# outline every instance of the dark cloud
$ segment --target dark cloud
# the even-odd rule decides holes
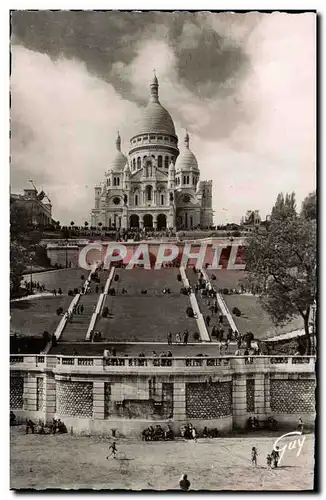
[[[239,85],[249,66],[248,58],[241,46],[229,43],[232,38],[232,29],[226,36],[217,32],[205,22],[205,16],[196,13],[128,12],[64,11],[17,11],[12,13],[12,32],[26,48],[45,53],[53,57],[75,58],[84,62],[90,72],[111,83],[122,95],[134,99],[129,95],[130,87],[119,75],[110,73],[113,64],[117,62],[129,64],[137,54],[137,41],[161,38],[162,27],[166,29],[166,37],[169,44],[174,50],[177,57],[178,75],[183,84],[192,92],[205,98],[211,98],[219,92],[223,83],[233,76],[237,76]],[[191,28],[200,33],[193,42]]]

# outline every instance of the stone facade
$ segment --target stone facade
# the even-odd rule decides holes
[[[281,380],[279,379],[271,380],[270,389],[270,395],[271,399],[270,403],[271,411],[275,413],[296,414],[301,413],[303,414],[315,412],[315,381],[310,379],[300,379],[296,380],[286,379]]]
[[[92,417],[93,413],[93,383],[61,381],[57,383],[57,413],[61,415],[80,417]]]
[[[78,357],[52,356],[27,356],[11,357],[10,407],[22,421],[27,417],[49,421],[53,418],[60,418],[76,433],[90,433],[110,435],[113,429],[125,435],[138,435],[150,423],[171,424],[177,433],[183,423],[191,421],[199,431],[208,426],[224,431],[245,426],[249,416],[255,415],[261,422],[272,415],[282,424],[293,427],[301,414],[306,424],[313,424],[315,413],[314,393],[315,387],[314,358],[307,358],[300,363],[288,356],[285,364],[276,364],[272,358],[261,356],[254,358],[252,364],[245,364],[245,360],[239,357],[224,358],[222,364],[213,359],[204,359],[201,366],[189,363],[189,358],[171,359],[172,366],[155,366],[149,358],[145,365],[127,363],[107,366],[101,357],[89,357],[90,364],[81,364]]]
[[[255,380],[251,378],[247,378],[246,387],[247,408],[247,412],[250,413],[254,413],[255,411]]]
[[[194,383],[186,384],[186,414],[188,419],[217,419],[231,415],[232,415],[232,383],[229,382],[215,383]]]
[[[156,76],[151,85],[150,100],[141,120],[136,126],[130,141],[128,157],[121,152],[121,139],[119,133],[116,142],[116,153],[101,185],[95,187],[94,207],[91,213],[91,225],[96,226],[100,223],[105,227],[120,229],[136,228],[161,229],[169,228],[188,229],[211,226],[213,222],[212,199],[212,181],[200,181],[200,173],[196,157],[189,148],[189,134],[185,135],[183,151],[179,152],[178,139],[171,116],[160,104],[158,94],[158,82]]]

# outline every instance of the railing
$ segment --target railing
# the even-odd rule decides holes
[[[163,357],[115,356],[106,357],[102,356],[71,356],[59,355],[55,356],[49,355],[40,356],[36,355],[10,355],[10,365],[16,365],[22,369],[27,369],[32,366],[45,365],[60,369],[64,367],[71,367],[81,370],[88,367],[104,370],[111,368],[119,370],[119,367],[155,368],[178,369],[215,368],[228,369],[232,368],[246,371],[254,369],[268,370],[273,367],[275,368],[279,365],[286,365],[290,369],[291,365],[310,365],[314,364],[316,357],[312,356],[211,356]],[[291,370],[295,372],[295,366]]]

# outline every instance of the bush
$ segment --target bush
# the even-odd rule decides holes
[[[85,279],[84,275],[81,275],[81,280],[84,280]]]
[[[119,281],[119,275],[116,275],[114,279],[115,282]]]
[[[235,316],[239,317],[241,316],[241,312],[237,307],[233,307],[232,312]]]
[[[192,318],[194,317],[194,313],[192,308],[190,307],[189,306],[186,310],[186,315],[187,313],[188,317]]]
[[[42,335],[43,340],[46,345],[49,341],[51,337],[48,331],[44,331]]]
[[[107,306],[106,305],[103,309],[102,313],[102,317],[106,318],[108,316],[109,312],[109,310]]]
[[[80,292],[79,291],[78,288],[74,288],[73,294],[76,295]]]
[[[177,275],[177,279],[180,283],[182,280],[181,274],[179,274]]]
[[[224,295],[228,295],[229,293],[229,291],[226,287],[225,289],[224,287],[223,292]]]
[[[58,310],[56,311],[58,316],[59,316],[63,313],[63,309],[64,308],[60,307],[56,309]]]
[[[73,296],[73,291],[70,289],[68,292],[68,296]]]
[[[196,331],[193,335],[194,340],[196,341],[200,340],[200,334],[197,332]]]

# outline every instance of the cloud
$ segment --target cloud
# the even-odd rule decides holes
[[[11,182],[13,189],[22,189],[28,185],[28,179],[33,178],[38,186],[44,186],[53,203],[55,217],[62,221],[73,218],[81,222],[88,217],[93,201],[93,186],[102,179],[114,154],[116,131],[123,128],[126,132],[124,146],[127,147],[128,127],[126,116],[136,116],[139,111],[136,105],[121,98],[112,86],[89,74],[82,62],[63,60],[52,61],[47,55],[34,52],[19,46],[12,46],[12,69],[11,90],[12,94],[11,127],[12,136],[11,149]]]
[[[152,16],[139,14],[137,24],[133,15],[111,18],[107,16],[70,17],[60,16],[62,38],[58,37],[59,21],[54,24],[46,16],[51,37],[41,37],[42,22],[35,23],[33,38],[22,22],[18,31],[20,43],[34,48],[30,51],[22,45],[13,45],[12,97],[12,189],[23,189],[31,177],[48,191],[53,202],[55,216],[61,221],[84,222],[93,206],[93,186],[102,179],[114,154],[114,142],[117,128],[122,136],[124,153],[128,153],[128,141],[149,94],[149,84],[154,66],[160,82],[160,101],[173,117],[182,149],[183,130],[187,128],[192,136],[190,145],[198,160],[202,179],[212,179],[214,183],[213,202],[217,222],[240,219],[247,209],[260,209],[263,215],[268,214],[279,191],[297,191],[298,205],[307,193],[315,188],[315,14],[259,14],[168,14],[158,13]],[[112,25],[109,43],[105,42],[106,30]],[[122,29],[126,38],[119,37]]]

